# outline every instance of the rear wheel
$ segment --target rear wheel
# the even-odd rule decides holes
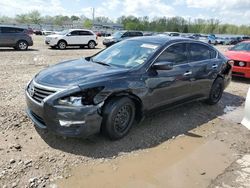
[[[62,50],[66,48],[67,47],[67,43],[64,41],[59,41],[58,44],[58,48]]]
[[[20,50],[27,50],[28,48],[28,43],[26,41],[22,40],[23,41],[18,41],[16,45],[15,49]]]
[[[134,121],[135,115],[135,106],[134,102],[130,99],[126,97],[122,97],[124,98],[119,98],[111,99],[104,107],[103,114],[102,129],[105,134],[111,139],[114,140],[119,139],[125,136],[129,131]]]
[[[89,41],[88,46],[89,49],[94,49],[96,45],[97,44],[93,41]]]
[[[214,82],[211,88],[210,92],[209,97],[206,101],[208,104],[213,105],[217,103],[218,103],[222,96],[224,88],[224,82],[223,78],[219,77],[214,81]]]

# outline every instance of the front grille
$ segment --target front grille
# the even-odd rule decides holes
[[[234,59],[234,66],[245,67],[247,66],[247,62],[241,61],[235,61]],[[244,66],[240,66],[239,63],[242,62],[244,63]]]
[[[53,90],[48,88],[42,87],[37,85],[32,82],[31,83],[30,85],[29,85],[27,90],[29,94],[33,99],[39,103],[41,103],[43,100],[44,99],[49,96],[56,92],[56,90]]]

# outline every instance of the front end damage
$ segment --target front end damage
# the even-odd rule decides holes
[[[31,84],[29,84],[26,90],[27,114],[28,116],[34,123],[38,128],[46,129],[59,135],[69,137],[80,137],[85,138],[96,133],[100,132],[102,117],[100,112],[104,102],[95,103],[94,99],[96,94],[98,94],[93,92],[99,92],[101,88],[95,89],[97,88],[82,91],[79,87],[75,87],[71,89],[63,90],[56,92],[51,95],[46,97],[40,103],[33,97],[41,93],[38,93],[42,91],[46,92],[44,88],[37,89],[38,85],[34,82]],[[33,90],[29,87],[34,87],[36,91],[35,94],[29,92]]]

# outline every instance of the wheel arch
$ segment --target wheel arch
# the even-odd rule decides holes
[[[104,101],[104,103],[103,108],[107,102],[115,98],[129,97],[127,98],[129,98],[134,102],[136,110],[135,119],[138,123],[143,117],[143,104],[140,98],[136,95],[130,92],[126,91],[122,91],[114,93],[113,93],[108,96]]]
[[[65,42],[66,44],[67,45],[68,45],[67,41],[65,39],[61,39],[57,42],[57,46],[60,42]]]
[[[96,46],[97,44],[98,43],[94,40],[92,39],[88,41],[88,45],[90,42],[94,42]]]

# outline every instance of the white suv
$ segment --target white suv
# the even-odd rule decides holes
[[[65,49],[68,46],[79,46],[81,47],[88,46],[88,48],[93,49],[97,44],[97,37],[95,33],[93,31],[84,29],[68,29],[70,30],[65,30],[57,34],[49,35],[45,38],[45,43],[53,48],[59,47],[57,48],[61,49]]]

